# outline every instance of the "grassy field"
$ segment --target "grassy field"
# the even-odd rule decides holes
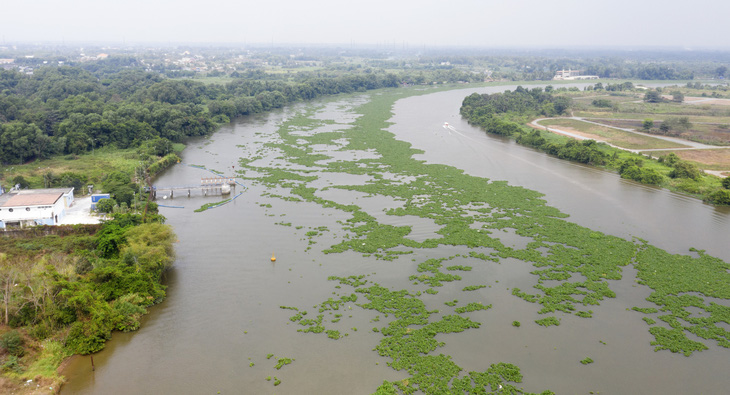
[[[643,100],[648,89],[638,89],[627,91],[612,92],[601,90],[575,91],[565,93],[573,99],[572,116],[607,125],[603,127],[575,120],[552,120],[540,122],[542,126],[553,127],[588,137],[606,141],[616,146],[634,150],[653,149],[668,149],[662,153],[674,152],[679,156],[698,165],[703,170],[730,170],[730,160],[726,151],[706,150],[671,150],[680,146],[660,139],[630,134],[613,128],[633,129],[637,131],[678,138],[714,146],[730,146],[730,97],[730,87],[712,82],[715,86],[703,85],[695,81],[681,82],[674,81],[678,85],[662,87],[660,94],[666,101],[658,103],[648,103]],[[673,92],[680,91],[684,96],[684,102],[672,102]],[[593,105],[594,100],[608,100],[612,105],[607,108]],[[648,119],[653,121],[653,127],[647,131],[643,130],[643,122]]]
[[[608,127],[601,126],[573,119],[549,119],[538,122],[542,126],[558,128],[565,131],[577,133],[587,137],[605,141],[620,147],[630,149],[650,149],[673,148],[683,148],[688,146],[659,139],[628,132]]]
[[[7,165],[0,168],[0,183],[7,187],[11,187],[11,180],[18,176],[24,177],[30,184],[31,188],[44,188],[44,174],[51,172],[56,176],[66,172],[71,172],[88,176],[87,183],[99,185],[105,175],[117,170],[132,174],[135,168],[140,165],[139,155],[135,149],[118,150],[105,148],[95,150],[95,152],[83,155],[65,155],[46,160],[38,160],[21,165]]]
[[[692,127],[686,130],[680,131],[671,131],[666,135],[708,144],[722,146],[730,145],[730,125],[717,123],[698,123],[690,121],[692,123]],[[614,127],[633,129],[639,131],[643,131],[643,119],[633,119],[635,120],[622,119],[588,118],[588,120]],[[654,126],[661,125],[661,121],[657,121]],[[651,130],[654,132],[660,132],[656,130]]]
[[[645,119],[651,119],[655,121],[660,121],[668,116],[659,116],[658,114],[646,112],[633,113],[619,112],[614,112],[596,108],[591,109],[593,110],[574,110],[573,115],[577,117],[588,118],[617,119],[630,119],[643,121]],[[690,122],[695,123],[703,122],[704,123],[730,124],[730,115],[724,116],[702,115],[695,116],[688,116]],[[671,115],[670,113],[669,117],[686,116],[688,115]]]

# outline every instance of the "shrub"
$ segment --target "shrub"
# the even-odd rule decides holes
[[[678,160],[674,165],[674,169],[669,173],[669,177],[674,178],[686,178],[694,180],[698,180],[701,178],[702,174],[701,170],[694,164],[686,161]]]
[[[720,205],[730,205],[730,190],[726,189],[722,189],[712,193],[709,197],[709,199],[712,203]]]
[[[5,371],[10,371],[16,373],[22,373],[22,368],[19,363],[18,357],[14,355],[9,355],[2,365],[2,370]]]
[[[606,99],[597,99],[592,101],[593,106],[595,106],[601,108],[611,108],[613,105],[611,101]]]
[[[21,189],[26,189],[30,187],[30,184],[23,176],[19,175],[15,177],[14,177],[12,181],[12,186],[19,185]]]
[[[7,332],[0,337],[0,344],[10,355],[15,356],[22,356],[24,353],[22,336],[15,330]]]

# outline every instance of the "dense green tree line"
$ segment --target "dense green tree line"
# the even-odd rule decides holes
[[[157,74],[131,70],[103,74],[102,78],[77,67],[45,67],[30,76],[9,70],[0,70],[0,163],[22,163],[36,158],[41,159],[60,154],[78,154],[111,144],[119,148],[136,147],[150,140],[163,139],[181,143],[186,137],[207,135],[232,117],[266,111],[297,101],[308,100],[325,95],[363,91],[385,87],[396,87],[400,82],[394,74],[375,73],[339,76],[332,78],[313,78],[299,82],[235,80],[227,84],[205,84],[197,81],[163,79]]]
[[[520,131],[520,125],[511,120],[524,120],[530,117],[542,115],[547,116],[562,115],[571,105],[571,99],[564,96],[554,95],[552,87],[548,86],[545,90],[541,88],[526,89],[519,86],[513,91],[506,91],[502,93],[488,94],[472,94],[464,99],[460,112],[470,123],[479,125],[491,133],[506,135],[512,135]]]

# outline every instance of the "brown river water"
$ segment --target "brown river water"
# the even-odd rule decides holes
[[[248,187],[242,195],[227,205],[198,214],[192,210],[221,197],[177,197],[159,203],[186,207],[182,209],[160,208],[178,235],[177,259],[167,278],[168,297],[151,310],[136,333],[116,333],[103,351],[94,355],[96,370],[92,372],[89,356],[74,358],[65,372],[64,394],[370,394],[383,382],[407,378],[406,373],[393,370],[373,349],[383,336],[370,331],[376,312],[354,306],[343,313],[343,326],[350,335],[335,342],[322,335],[297,333],[298,325],[289,321],[292,311],[280,309],[282,305],[309,308],[333,296],[335,284],[326,277],[370,273],[373,280],[392,289],[408,288],[417,263],[426,258],[454,255],[454,246],[415,252],[415,257],[387,262],[352,252],[325,255],[321,251],[338,241],[338,222],[349,218],[347,213],[310,203],[290,202],[261,194],[272,191],[243,180]],[[482,323],[481,328],[438,337],[446,345],[435,352],[451,355],[460,367],[481,372],[496,362],[518,364],[524,376],[522,388],[536,393],[547,389],[563,394],[724,394],[730,386],[730,351],[709,343],[710,349],[688,357],[666,351],[655,352],[650,344],[653,339],[639,313],[625,311],[641,303],[651,291],[635,284],[635,270],[627,266],[623,280],[610,282],[618,297],[601,302],[591,319],[563,316],[561,326],[544,328],[531,323],[539,317],[536,306],[510,295],[510,287],[531,288],[535,283],[531,265],[514,260],[500,265],[475,265],[469,276],[477,285],[487,279],[492,286],[466,295],[460,291],[468,279],[423,302],[434,309],[455,298],[485,300],[495,307],[473,318]],[[599,231],[628,239],[638,237],[670,252],[686,254],[691,246],[730,262],[730,209],[710,206],[697,199],[624,180],[613,173],[564,161],[471,128],[459,115],[460,102],[471,92],[490,93],[515,87],[465,88],[403,99],[395,104],[389,132],[425,152],[415,158],[459,168],[472,175],[507,182],[544,193],[547,203],[570,215],[568,220]],[[306,106],[320,105],[319,117],[346,124],[356,117],[351,108],[367,99],[365,95],[316,104],[303,104],[265,115],[239,119],[207,139],[192,142],[183,153],[184,163],[173,167],[157,180],[156,185],[187,185],[211,174],[185,164],[203,165],[229,174],[240,158],[256,154],[271,162],[278,161],[276,152],[258,149],[275,134],[280,122]],[[412,239],[426,239],[437,229],[434,224],[420,219],[385,216],[381,209],[400,205],[398,201],[339,190],[325,190],[317,195],[339,202],[354,202],[387,225],[413,225]],[[364,183],[368,177],[328,174],[313,184]],[[306,231],[322,225],[329,227],[310,249]],[[274,358],[291,357],[295,362],[276,371]],[[337,152],[335,158],[362,157],[362,153]],[[589,365],[576,363],[589,355],[596,363]],[[282,383],[275,387],[266,377],[277,377]],[[524,324],[517,330],[510,325],[514,319]],[[280,226],[277,222],[291,222],[295,227]],[[443,129],[446,121],[456,130]],[[269,261],[273,251],[278,261]]]

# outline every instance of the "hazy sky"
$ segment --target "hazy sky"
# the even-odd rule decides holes
[[[185,43],[216,42],[234,43],[385,44],[416,46],[431,45],[562,47],[583,46],[667,46],[689,48],[730,48],[730,2],[722,0],[697,0],[690,2],[674,0],[553,1],[537,0],[367,0],[357,1],[325,0],[4,0],[0,10],[0,43],[49,41],[66,42],[89,41],[114,43],[157,42]]]

